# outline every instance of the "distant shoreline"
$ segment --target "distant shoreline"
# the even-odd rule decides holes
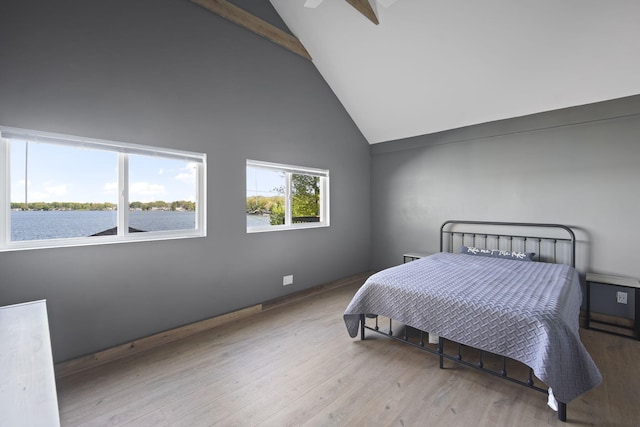
[[[25,203],[11,202],[11,211],[117,211],[118,203],[104,202],[29,202],[25,207]],[[163,201],[143,202],[135,201],[129,203],[129,211],[183,211],[194,212],[196,207],[195,202],[182,200],[167,202]]]
[[[11,241],[22,241],[85,237],[97,235],[108,235],[110,230],[118,225],[118,211],[78,210],[72,211],[53,210],[49,211],[10,211]],[[129,214],[129,227],[145,231],[194,230],[196,222],[196,213],[192,211],[137,211]]]

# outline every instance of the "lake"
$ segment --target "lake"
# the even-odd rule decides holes
[[[117,223],[117,211],[89,211],[75,210],[73,211],[11,211],[11,240],[15,241],[86,237],[116,227]],[[176,230],[187,230],[195,228],[195,212],[191,211],[130,211],[130,226],[137,229],[147,231]]]
[[[254,227],[261,226],[270,225],[270,216],[268,215],[259,215],[247,214],[246,217],[247,223],[247,227]]]

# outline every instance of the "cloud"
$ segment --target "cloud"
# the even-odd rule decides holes
[[[51,195],[45,192],[33,191],[29,193],[29,202],[36,201],[48,201],[52,200],[52,199]]]
[[[129,189],[130,199],[132,195],[141,195],[145,196],[166,194],[166,190],[164,185],[156,184],[151,184],[147,182],[138,182],[130,184]]]
[[[177,174],[174,178],[179,181],[181,181],[190,184],[194,184],[196,177],[197,163],[191,162],[184,167],[180,169],[181,172]]]
[[[114,197],[115,196],[114,202],[117,202],[118,196],[118,183],[119,182],[116,181],[112,182],[106,182],[103,186],[103,190],[101,194],[108,198],[110,197]]]
[[[30,190],[28,195],[30,200],[35,201],[57,201],[62,199],[62,197],[69,193],[67,185],[63,184],[58,184],[56,185],[49,182],[44,182],[40,190]],[[29,188],[31,188],[31,183],[29,183]]]
[[[53,196],[63,196],[67,194],[68,193],[68,189],[66,185],[62,184],[56,185],[54,185],[50,183],[44,183],[43,185],[45,192],[52,195]]]

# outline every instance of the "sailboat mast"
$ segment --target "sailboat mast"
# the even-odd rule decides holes
[[[28,201],[27,197],[28,193],[28,151],[29,143],[30,142],[26,141],[25,148],[25,203],[24,210],[28,210]]]

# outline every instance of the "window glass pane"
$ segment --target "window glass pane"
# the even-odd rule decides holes
[[[117,154],[112,152],[14,140],[10,144],[11,158],[10,156],[11,241],[19,241],[87,237],[111,230],[115,233],[117,222]]]
[[[291,179],[292,209],[292,223],[297,223],[320,222],[320,177],[302,174],[292,174]]]
[[[285,206],[286,174],[282,171],[248,165],[246,169],[246,209],[247,227],[254,227],[275,226],[285,224]]]
[[[320,169],[287,165],[253,160],[247,160],[246,169],[246,202],[247,232],[255,232],[307,228],[325,227],[329,226],[329,171]]]
[[[129,218],[130,231],[157,231],[180,230],[192,230],[196,228],[197,163],[154,156],[134,155],[129,155],[129,205],[130,209]]]

